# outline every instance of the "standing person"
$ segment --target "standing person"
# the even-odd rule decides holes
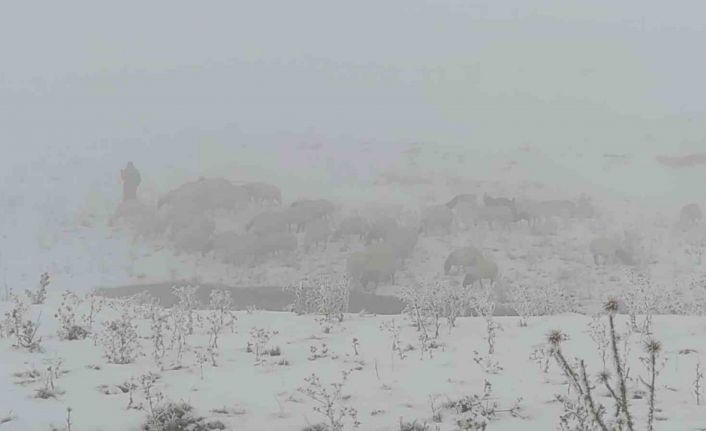
[[[141,176],[139,171],[135,167],[132,162],[128,162],[126,167],[121,170],[121,175],[123,183],[123,201],[133,200],[137,200],[137,189],[141,182]]]

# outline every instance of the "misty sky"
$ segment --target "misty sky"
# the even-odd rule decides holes
[[[234,125],[244,131],[307,133],[355,138],[514,148],[523,145],[627,151],[649,148],[666,152],[695,151],[706,148],[706,101],[704,41],[706,37],[706,4],[701,1],[539,1],[445,0],[271,1],[225,2],[131,1],[6,2],[0,15],[0,147],[22,144],[78,145],[100,139],[143,137],[192,128],[218,128]]]

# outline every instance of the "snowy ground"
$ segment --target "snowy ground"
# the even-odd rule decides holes
[[[260,311],[239,313],[234,333],[226,329],[220,341],[216,368],[208,361],[201,370],[194,352],[208,343],[204,328],[198,329],[188,342],[193,351],[185,353],[181,369],[169,370],[169,354],[163,371],[152,360],[148,323],[140,320],[141,354],[135,363],[124,365],[107,364],[100,345],[91,340],[61,341],[51,332],[55,327],[49,314],[56,295],[51,296],[42,321],[44,353],[31,354],[12,348],[10,340],[2,340],[2,412],[15,418],[1,429],[45,430],[65,424],[66,407],[72,407],[73,430],[135,430],[147,415],[144,410],[128,409],[129,395],[117,387],[152,371],[160,376],[155,388],[171,401],[186,401],[194,406],[198,414],[240,430],[293,430],[324,420],[312,410],[314,403],[296,389],[305,386],[304,378],[315,372],[325,384],[338,382],[342,371],[353,370],[344,388],[342,405],[356,408],[362,430],[397,430],[400,420],[428,422],[433,429],[452,430],[459,416],[453,409],[440,407],[448,401],[475,394],[482,395],[486,382],[492,386],[491,398],[502,410],[518,404],[517,416],[499,412],[488,428],[494,430],[555,429],[561,408],[554,395],[566,393],[568,387],[552,359],[546,373],[542,371],[547,332],[558,328],[571,338],[562,346],[567,356],[584,358],[593,374],[603,369],[597,348],[587,332],[591,318],[573,314],[530,319],[528,327],[519,327],[517,318],[497,318],[502,330],[498,333],[495,353],[489,356],[484,321],[480,318],[462,318],[452,330],[444,325],[432,356],[420,354],[416,330],[405,317],[347,315],[342,323],[322,323],[312,316]],[[681,430],[704,429],[704,405],[697,406],[693,392],[696,364],[704,359],[706,319],[700,317],[660,316],[654,319],[655,337],[663,341],[665,366],[658,378],[658,429]],[[255,354],[246,352],[252,327],[278,331],[266,345],[281,348],[281,356],[267,357],[257,366]],[[641,335],[633,333],[629,345],[631,391],[645,392],[636,377],[646,375],[646,369],[638,359],[644,355]],[[54,381],[58,394],[55,399],[35,399],[35,391],[45,386],[46,368],[61,357],[61,375]],[[380,325],[391,320],[401,327],[400,345],[413,347],[402,360],[392,349],[392,337]],[[643,422],[646,400],[635,398],[634,410]],[[143,392],[136,389],[133,403],[147,405]],[[324,357],[313,359],[311,348],[328,349]],[[432,405],[441,412],[441,422],[434,424]],[[32,378],[17,374],[37,369],[39,376]],[[116,315],[108,307],[101,315]],[[357,356],[352,340],[358,339]],[[600,400],[607,396],[599,388]],[[621,318],[617,327],[625,328]],[[215,413],[221,408],[229,413]],[[489,359],[494,365],[483,365]]]

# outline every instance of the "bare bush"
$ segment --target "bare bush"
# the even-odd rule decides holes
[[[35,321],[31,320],[27,315],[29,311],[29,307],[23,300],[14,295],[12,308],[5,314],[5,322],[4,324],[6,335],[10,336],[14,336],[15,340],[14,346],[18,348],[23,348],[33,352],[41,351],[41,338],[37,334],[39,329],[41,316],[41,310]]]
[[[323,384],[317,375],[313,374],[305,378],[306,386],[301,387],[297,390],[302,393],[315,402],[314,411],[324,416],[328,421],[326,429],[329,431],[342,431],[347,420],[351,422],[353,426],[357,428],[360,424],[357,419],[357,411],[353,408],[343,405],[343,396],[342,391],[350,372],[343,372],[342,379],[340,382],[335,382],[328,385]]]
[[[88,331],[83,327],[77,324],[77,320],[79,320],[78,310],[82,303],[82,299],[74,293],[67,290],[62,295],[62,300],[54,316],[59,322],[58,336],[62,339],[67,340],[74,340],[83,339],[88,336]]]
[[[610,298],[603,307],[607,311],[609,343],[612,360],[612,373],[604,369],[598,376],[598,380],[610,396],[609,398],[613,403],[613,416],[607,414],[608,410],[593,393],[594,387],[589,377],[585,361],[578,359],[575,364],[570,364],[561,348],[561,344],[567,337],[559,331],[552,331],[548,337],[549,345],[554,359],[576,394],[576,399],[560,396],[556,397],[563,403],[564,411],[560,418],[560,428],[567,431],[584,430],[616,431],[620,430],[635,431],[635,421],[629,402],[631,398],[628,389],[627,355],[625,347],[621,353],[619,346],[619,340],[624,337],[617,333],[615,326],[615,315],[618,309],[618,301]],[[648,371],[648,380],[640,379],[649,390],[648,405],[647,429],[652,431],[655,417],[656,378],[659,373],[658,356],[661,351],[661,344],[653,340],[647,340],[645,344],[645,350],[648,356],[642,359]]]
[[[139,354],[140,349],[140,345],[138,340],[137,327],[134,321],[134,316],[125,308],[119,318],[104,322],[104,329],[100,340],[104,350],[104,353],[109,363],[120,364],[126,364],[134,362]]]
[[[336,276],[329,274],[321,274],[310,280],[306,280],[299,283],[299,285],[288,287],[287,290],[291,291],[295,297],[295,301],[292,306],[294,312],[298,314],[319,314],[325,316],[328,321],[335,319],[341,322],[344,317],[344,313],[348,312],[350,296],[350,280],[344,276]]]
[[[230,292],[223,290],[212,290],[210,294],[210,311],[206,318],[208,325],[209,337],[209,347],[214,349],[218,348],[218,342],[219,336],[223,329],[229,326],[233,332],[235,322],[237,319],[233,310],[232,298]]]
[[[48,287],[50,283],[50,278],[48,273],[45,272],[40,275],[40,282],[38,288],[34,291],[28,289],[24,291],[32,304],[37,305],[43,304],[46,300],[47,295],[48,291]]]

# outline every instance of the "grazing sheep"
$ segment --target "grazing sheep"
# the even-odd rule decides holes
[[[214,257],[225,263],[236,264],[243,264],[247,261],[252,258],[251,254],[260,238],[253,234],[248,234],[242,235],[232,231],[216,233],[212,237],[208,249],[214,253]]]
[[[529,201],[524,203],[519,206],[518,215],[521,214],[523,219],[527,220],[530,226],[534,226],[538,223],[548,221],[554,218],[558,218],[567,219],[575,217],[579,214],[579,210],[577,206],[574,202],[567,200],[547,200],[545,201]],[[583,211],[588,211],[585,207]]]
[[[201,177],[198,180],[186,183],[176,189],[169,192],[158,200],[158,208],[167,205],[177,212],[189,212],[193,213],[217,210],[217,209],[236,210],[247,207],[250,200],[250,194],[241,186],[236,186],[226,179],[222,178],[205,178]]]
[[[418,241],[418,229],[413,227],[403,226],[404,227],[396,226],[387,231],[383,239],[383,244],[389,247],[401,261],[406,260],[412,253]]]
[[[477,282],[483,287],[483,280],[488,280],[491,284],[497,281],[498,275],[498,267],[496,263],[482,256],[474,265],[466,269],[466,274],[462,283],[463,287],[471,286]]]
[[[248,193],[253,201],[258,205],[271,204],[282,205],[282,194],[280,190],[277,186],[260,182],[250,182],[242,185]]]
[[[293,234],[284,232],[275,232],[259,237],[253,255],[257,257],[263,257],[276,256],[295,252],[298,246],[297,239]]]
[[[476,225],[476,221],[478,210],[478,206],[469,204],[465,202],[459,202],[454,206],[455,221],[456,225],[464,229],[470,229],[471,227]]]
[[[426,233],[443,232],[450,234],[454,219],[454,215],[451,209],[445,205],[436,205],[426,209],[423,213],[421,223],[420,232]]]
[[[316,219],[318,220],[313,220],[307,223],[305,229],[305,237],[304,244],[307,252],[312,245],[318,249],[323,243],[323,248],[326,249],[328,241],[331,235],[331,228],[328,221],[324,219]]]
[[[361,216],[349,216],[340,221],[338,227],[333,234],[333,238],[337,240],[346,236],[357,236],[362,241],[369,229],[369,225],[366,219]]]
[[[700,223],[703,217],[702,211],[699,205],[695,203],[691,203],[682,207],[680,211],[679,221],[679,225],[684,229],[688,229],[693,227]]]
[[[332,215],[335,210],[335,205],[329,201],[325,199],[304,199],[293,202],[290,207],[295,208],[305,208],[309,209],[316,218],[326,218]]]
[[[478,198],[476,194],[458,194],[451,200],[445,205],[451,209],[455,209],[460,204],[465,204],[469,205],[473,207],[477,206],[478,202]]]
[[[369,245],[375,242],[382,241],[385,237],[389,231],[399,227],[399,226],[396,220],[390,217],[382,217],[374,220],[370,226],[368,231],[366,235],[366,244]]]
[[[596,210],[590,197],[585,194],[581,194],[576,205],[575,214],[576,217],[589,218],[595,217],[596,213]]]
[[[453,268],[460,268],[471,267],[480,261],[483,257],[482,252],[474,246],[465,246],[467,247],[458,248],[452,251],[447,258],[444,264],[444,273],[448,275]]]
[[[199,252],[203,253],[207,252],[210,243],[211,237],[215,230],[215,223],[211,218],[201,215],[187,220],[183,220],[178,224],[174,226],[171,232],[171,237],[175,247],[178,250],[188,252]]]
[[[509,199],[510,198],[500,197],[497,198],[489,196],[487,193],[484,193],[483,202],[486,207],[505,207],[510,208],[514,215],[517,209],[516,208],[516,203],[515,198]]]
[[[375,244],[362,251],[352,253],[347,260],[346,271],[352,282],[356,283],[363,289],[367,289],[372,282],[377,289],[379,283],[388,281],[394,284],[394,277],[397,266],[397,258],[394,251],[388,246],[383,244]]]
[[[301,200],[293,203],[290,207],[286,209],[284,213],[287,220],[287,225],[295,227],[297,232],[302,232],[308,222],[319,219],[329,219],[333,213],[335,209],[334,205],[329,201],[322,199],[316,200]]]
[[[592,240],[589,245],[589,249],[593,257],[595,265],[602,265],[615,262],[625,265],[631,266],[636,264],[633,254],[629,250],[624,247],[617,241],[613,239],[604,237],[600,237]]]
[[[548,200],[539,202],[540,212],[547,217],[553,217],[571,218],[575,216],[577,211],[576,205],[574,202],[567,200]]]
[[[278,232],[283,232],[287,230],[287,219],[283,212],[265,212],[255,215],[246,225],[246,231],[253,234],[261,235]]]
[[[254,264],[265,260],[270,257],[295,252],[297,248],[297,242],[296,237],[292,234],[284,232],[273,232],[257,235],[250,233],[242,235],[232,232],[224,232],[213,235],[209,243],[208,250],[213,252],[215,257],[223,262],[237,265],[246,264]]]
[[[111,217],[109,223],[112,226],[123,226],[132,230],[135,238],[144,238],[151,239],[156,238],[163,234],[166,229],[164,221],[160,219],[156,208],[146,205],[136,200],[128,200],[120,203]]]
[[[517,218],[513,210],[506,206],[484,206],[476,209],[475,214],[476,223],[487,223],[489,229],[494,229],[498,224],[507,229],[509,229],[511,224],[515,222]]]

